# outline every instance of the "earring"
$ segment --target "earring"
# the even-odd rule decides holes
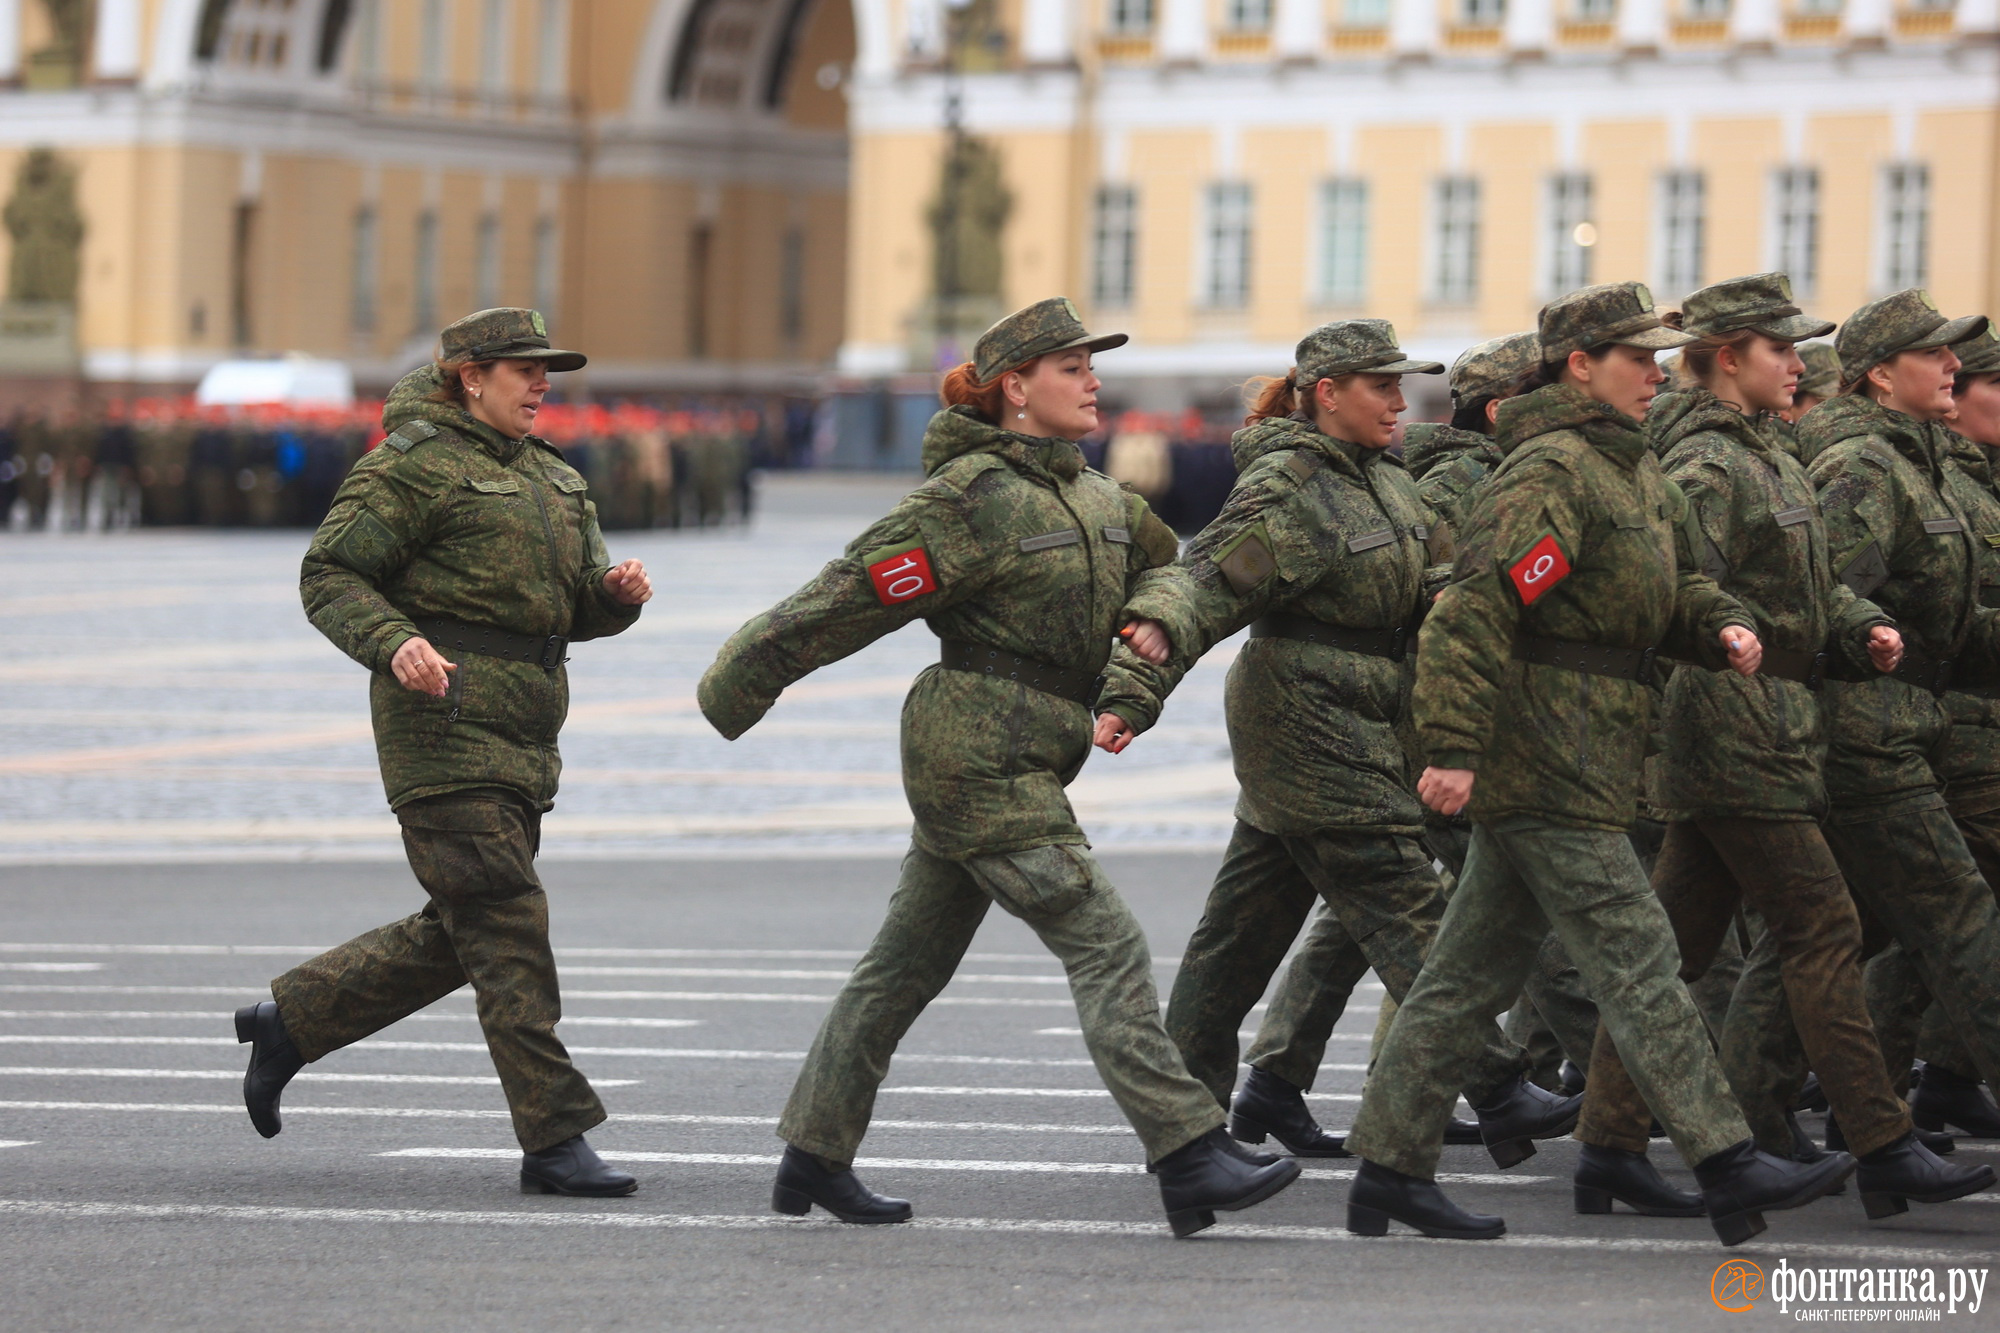
[[[480,398],[483,397],[483,391],[479,390],[474,390],[472,395],[476,398]]]
[[[1022,420],[1026,420],[1026,415],[1025,411],[1017,412],[1017,419]]]

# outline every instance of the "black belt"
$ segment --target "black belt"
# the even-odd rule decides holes
[[[1893,675],[1904,683],[1942,695],[1951,686],[1956,659],[1940,656],[1906,642],[1902,659]]]
[[[1255,622],[1250,627],[1251,638],[1277,637],[1396,660],[1405,658],[1410,632],[1404,628],[1363,630],[1332,625],[1309,617],[1283,613],[1270,613]]]
[[[1832,663],[1832,654],[1826,650],[1811,653],[1765,646],[1763,652],[1760,673],[1804,684],[1810,689],[1818,690],[1826,679],[1837,678],[1829,669]]]
[[[553,670],[564,662],[569,639],[563,636],[541,636],[518,634],[441,618],[412,617],[419,633],[441,651],[465,652],[535,665],[545,670]]]
[[[1057,666],[982,644],[944,638],[941,642],[940,666],[946,669],[1016,681],[1038,690],[1088,706],[1095,703],[1104,678]]]
[[[1512,655],[1517,660],[1591,674],[1629,680],[1648,685],[1654,684],[1653,664],[1657,654],[1654,648],[1639,649],[1614,647],[1522,634],[1516,637]]]

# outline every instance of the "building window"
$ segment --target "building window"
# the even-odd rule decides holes
[[[1256,33],[1268,30],[1272,21],[1272,0],[1227,0],[1225,8],[1225,25],[1228,31]]]
[[[1434,300],[1447,304],[1469,304],[1477,299],[1480,219],[1480,189],[1478,179],[1469,177],[1448,177],[1438,181],[1434,188],[1434,221],[1432,291]]]
[[[537,87],[544,97],[554,98],[563,96],[568,90],[567,4],[565,0],[541,0],[538,21],[538,54]]]
[[[1206,278],[1204,286],[1205,305],[1219,309],[1237,309],[1248,304],[1251,283],[1252,239],[1252,189],[1248,183],[1226,182],[1208,186],[1206,209]]]
[[[420,17],[418,67],[420,79],[433,90],[445,82],[448,74],[448,54],[446,27],[447,17],[445,0],[423,0]]]
[[[1924,285],[1927,280],[1927,254],[1929,211],[1929,168],[1920,162],[1887,165],[1881,172],[1881,231],[1880,290],[1895,291]]]
[[[560,273],[559,235],[556,220],[548,215],[537,219],[534,236],[533,296],[535,307],[547,319],[553,319],[558,305]]]
[[[1093,304],[1105,308],[1124,308],[1130,306],[1134,298],[1137,218],[1137,192],[1132,186],[1101,186],[1096,193],[1092,244]]]
[[[1816,289],[1819,229],[1819,180],[1816,168],[1794,167],[1775,170],[1771,177],[1771,268],[1789,275],[1795,293],[1805,297]]]
[[[382,45],[381,0],[360,0],[355,26],[355,67],[357,75],[365,83],[378,82],[382,75]]]
[[[793,226],[783,235],[780,262],[780,299],[779,320],[781,336],[789,346],[796,347],[803,339],[805,328],[806,261],[807,237],[803,227]]]
[[[1571,12],[1573,18],[1580,22],[1606,22],[1615,21],[1617,14],[1617,0],[1574,0]]]
[[[475,243],[474,305],[477,310],[496,307],[499,303],[501,264],[501,221],[497,214],[488,212],[478,219]]]
[[[1389,0],[1341,0],[1338,9],[1340,25],[1349,28],[1367,29],[1386,27],[1389,20],[1390,7]]]
[[[483,91],[490,97],[506,93],[509,81],[512,17],[510,0],[485,0],[482,18],[480,80]]]
[[[365,207],[356,212],[353,227],[351,309],[352,329],[358,333],[373,333],[377,322],[376,292],[378,262],[377,215],[373,207]]]
[[[1793,11],[1801,15],[1822,16],[1835,16],[1840,14],[1844,7],[1844,0],[1793,0]]]
[[[1547,290],[1552,298],[1590,284],[1590,253],[1597,240],[1592,215],[1592,180],[1587,174],[1561,173],[1548,178],[1546,210],[1546,262]]]
[[[1670,296],[1681,296],[1702,286],[1705,237],[1705,181],[1701,172],[1681,170],[1665,172],[1659,177],[1657,215],[1660,228],[1657,270],[1661,289]]]
[[[1154,0],[1109,0],[1108,25],[1112,33],[1135,34],[1150,33],[1154,24]]]
[[[1465,27],[1493,27],[1501,25],[1505,19],[1505,0],[1459,0],[1459,22]]]
[[[412,320],[415,333],[421,336],[436,332],[439,231],[438,217],[434,211],[424,210],[416,219],[413,280],[413,303]]]
[[[1682,0],[1682,17],[1692,20],[1725,20],[1730,16],[1731,0]]]
[[[1323,182],[1320,193],[1319,300],[1328,305],[1359,305],[1365,300],[1368,256],[1368,192],[1366,182],[1355,179],[1339,179]]]

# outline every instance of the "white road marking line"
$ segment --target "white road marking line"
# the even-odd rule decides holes
[[[1087,1098],[1110,1097],[1106,1089],[1072,1089],[1005,1087],[927,1086],[886,1086],[879,1089],[881,1095],[896,1093],[914,1095],[1037,1097],[1062,1098]],[[1307,1098],[1317,1101],[1361,1102],[1361,1094],[1325,1093],[1308,1093]]]
[[[0,1077],[27,1077],[34,1076],[183,1079],[239,1081],[244,1077],[241,1071],[218,1070],[128,1069],[85,1067],[0,1067]],[[307,1071],[295,1076],[293,1081],[499,1086],[495,1077],[395,1074],[322,1073]],[[643,1081],[592,1079],[593,1086],[633,1086]]]
[[[870,1130],[988,1132],[1134,1137],[1129,1125],[1082,1125],[1045,1123],[936,1121],[930,1120],[872,1119]],[[104,1111],[138,1113],[244,1115],[241,1104],[89,1102],[83,1101],[0,1101],[0,1110]],[[285,1116],[436,1119],[512,1119],[509,1111],[496,1109],[344,1107],[301,1106],[285,1108]],[[613,1113],[609,1123],[772,1128],[778,1123],[777,1117],[642,1113]]]
[[[1145,1175],[1143,1162],[1080,1162],[998,1159],[944,1159],[863,1157],[853,1163],[858,1170],[924,1170],[1016,1174],[1099,1175]],[[597,1151],[608,1160],[669,1164],[774,1167],[780,1162],[778,1154],[744,1154],[623,1151],[600,1147]],[[519,1157],[518,1150],[506,1148],[413,1148],[373,1154],[385,1158],[505,1159]],[[1539,1185],[1558,1179],[1552,1176],[1439,1172],[1435,1178],[1438,1184],[1473,1185]],[[1301,1175],[1308,1179],[1352,1181],[1355,1169],[1305,1167]]]
[[[103,970],[105,965],[101,963],[83,962],[0,962],[0,971],[19,972],[54,973],[94,972]]]
[[[591,999],[602,1000],[710,1002],[793,1003],[830,1004],[836,996],[831,994],[618,990],[563,989],[565,1000]],[[75,985],[17,983],[0,985],[0,994],[195,995],[253,997],[259,992],[257,986]],[[945,995],[931,1000],[930,1007],[1047,1007],[1075,1010],[1072,998],[1037,998]]]
[[[704,1231],[797,1229],[802,1236],[816,1229],[834,1234],[846,1225],[829,1218],[788,1219],[773,1215],[689,1215],[637,1211],[575,1212],[556,1205],[543,1212],[527,1204],[518,1210],[359,1209],[207,1204],[149,1204],[0,1199],[0,1215],[64,1221],[118,1220],[449,1225],[543,1228]],[[1889,1233],[1878,1231],[1870,1244],[1787,1243],[1780,1238],[1724,1252],[1713,1240],[1514,1234],[1477,1244],[1484,1249],[1573,1250],[1640,1255],[1681,1254],[1710,1257],[1733,1253],[1774,1263],[1780,1256],[1879,1264],[1888,1258],[1904,1263],[2000,1265],[2000,1252],[1904,1247],[1885,1244]],[[1116,1222],[1095,1220],[921,1217],[895,1228],[882,1228],[884,1244],[897,1235],[1006,1233],[1150,1240],[1164,1245],[1215,1244],[1236,1241],[1408,1244],[1452,1248],[1468,1244],[1399,1233],[1389,1238],[1360,1238],[1336,1227],[1246,1225],[1231,1219],[1199,1241],[1173,1242],[1162,1222]]]
[[[566,966],[559,969],[564,976],[715,978],[775,980],[821,980],[846,981],[852,971],[662,967]],[[1068,985],[1068,978],[1064,975],[957,973],[952,978],[952,983],[1011,983],[1041,985]]]
[[[85,1045],[236,1046],[240,1044],[234,1036],[162,1036],[146,1034],[0,1034],[0,1045]],[[806,1051],[768,1051],[719,1048],[669,1048],[568,1045],[571,1055],[674,1059],[710,1059],[795,1062],[806,1059]],[[911,1053],[896,1053],[899,1062],[986,1066],[1093,1067],[1093,1061],[1087,1058],[1040,1058]],[[370,1038],[364,1038],[348,1049],[387,1051],[489,1053],[485,1042],[431,1042]]]
[[[0,1140],[0,1149],[23,1147],[28,1146],[32,1146],[37,1141]]]

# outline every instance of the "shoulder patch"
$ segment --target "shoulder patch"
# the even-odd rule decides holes
[[[1317,469],[1317,465],[1309,450],[1295,449],[1289,452],[1286,462],[1286,466],[1298,480],[1303,481],[1310,477]]]
[[[939,586],[922,540],[918,540],[872,551],[862,559],[879,601],[886,606],[895,606],[937,590]]]
[[[1836,577],[1859,597],[1866,598],[1887,581],[1890,572],[1878,541],[1871,539],[1851,555],[1836,571]]]
[[[1276,563],[1264,525],[1259,523],[1239,535],[1216,555],[1215,562],[1238,596],[1246,595],[1260,586],[1276,572]]]
[[[362,508],[331,543],[332,552],[342,564],[362,575],[373,577],[381,571],[398,544],[398,537],[380,518],[367,508]]]
[[[1524,606],[1531,605],[1567,576],[1571,569],[1569,561],[1553,531],[1546,531],[1509,568],[1509,575]]]
[[[428,421],[418,419],[403,423],[386,437],[383,443],[405,455],[418,444],[439,435],[438,427]]]

